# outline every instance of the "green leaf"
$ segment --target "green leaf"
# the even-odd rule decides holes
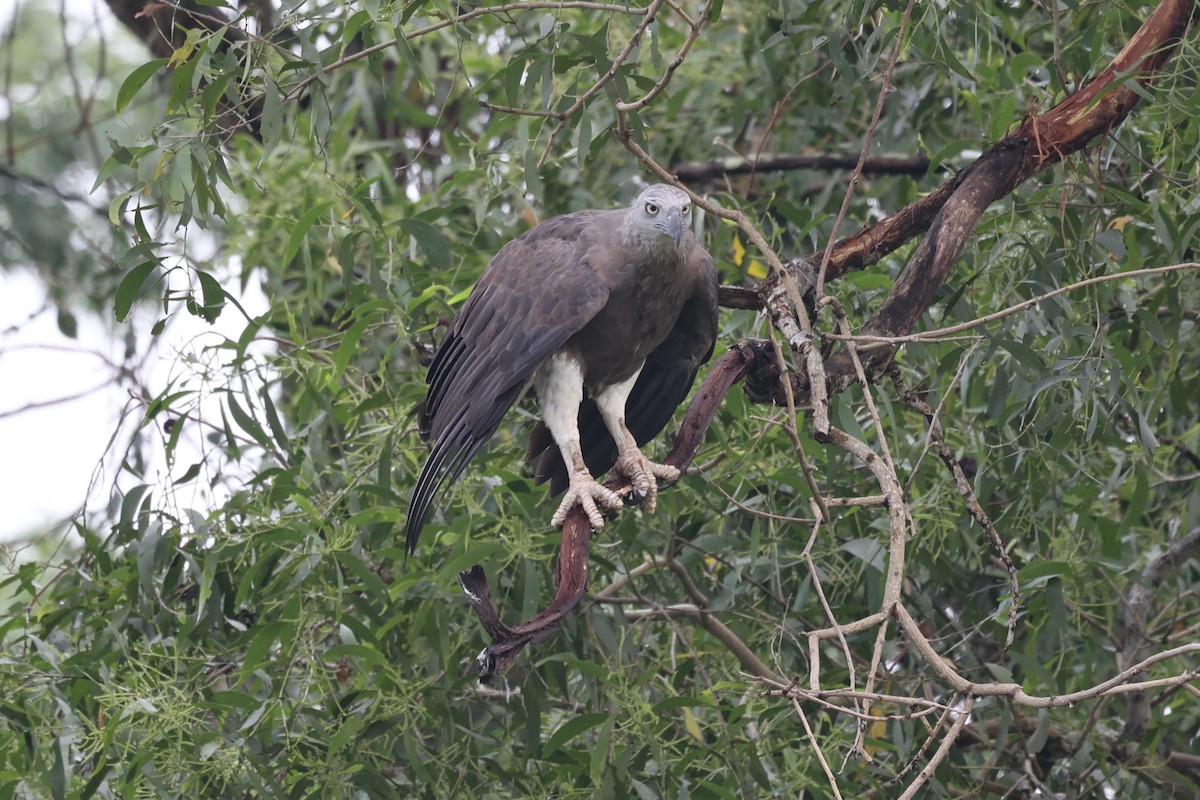
[[[586,106],[580,111],[580,118],[577,131],[576,151],[576,160],[581,170],[585,169],[585,163],[590,149],[592,138],[592,129],[591,116]]]
[[[540,198],[544,197],[544,189],[538,169],[537,165],[538,159],[533,147],[528,147],[525,153],[524,176],[527,189],[529,193],[536,197]]]
[[[1018,581],[1023,588],[1043,583],[1051,578],[1067,575],[1072,576],[1076,573],[1068,562],[1057,560],[1037,560],[1018,570]]]
[[[232,73],[224,73],[210,80],[202,89],[200,103],[205,114],[210,117],[216,114],[218,102],[224,97],[228,97],[234,77]]]
[[[400,36],[395,38],[394,43],[395,50],[399,53],[409,70],[411,75],[416,78],[422,88],[428,95],[433,95],[436,91],[421,67],[420,59],[406,37]]]
[[[214,323],[224,308],[226,297],[226,293],[218,281],[209,273],[202,271],[198,271],[197,276],[201,285],[202,295],[202,304],[198,306],[198,315],[210,323]]]
[[[195,462],[190,466],[180,478],[176,479],[172,482],[172,486],[179,486],[190,482],[196,478],[202,468],[203,462]]]
[[[451,262],[451,253],[443,235],[436,227],[422,219],[412,218],[406,218],[399,221],[399,227],[414,238],[428,261],[430,267],[438,270],[448,268]]]
[[[240,428],[266,449],[270,450],[272,442],[260,424],[241,407],[237,402],[234,395],[231,391],[227,396],[227,404],[234,420]]]
[[[264,81],[262,113],[260,128],[264,156],[270,153],[278,144],[282,137],[283,129],[283,122],[282,105],[278,88],[274,82],[268,78]]]
[[[264,389],[260,396],[263,403],[268,423],[276,445],[279,452],[287,452],[289,445],[289,439],[282,421],[271,397],[271,391],[269,387]]]
[[[599,712],[591,712],[579,715],[564,722],[547,740],[543,750],[543,757],[547,758],[557,750],[572,739],[586,731],[607,721],[610,717],[609,713]]]
[[[1051,721],[1049,710],[1045,708],[1041,708],[1037,710],[1036,718],[1037,722],[1034,731],[1025,741],[1025,746],[1026,752],[1033,754],[1037,754],[1045,747],[1048,737]]]
[[[342,551],[336,554],[337,562],[346,568],[359,582],[361,587],[380,598],[387,598],[387,587],[376,573],[371,570],[358,558],[350,552]]]
[[[593,785],[597,786],[601,785],[605,768],[610,764],[609,746],[614,724],[613,719],[609,718],[604,721],[599,730],[592,750],[589,768],[589,774]]]
[[[736,800],[737,796],[726,787],[705,779],[699,779],[696,784],[710,791],[712,797],[727,800]]]
[[[606,665],[595,661],[585,660],[563,653],[553,653],[538,661],[538,665],[560,662],[573,672],[577,672],[601,680],[608,679],[610,670]]]
[[[377,482],[380,487],[385,490],[390,490],[392,482],[392,457],[393,453],[395,430],[388,432],[381,447],[377,469]]]
[[[68,759],[63,756],[69,745],[64,735],[52,739],[50,745],[53,752],[53,759],[50,774],[50,787],[52,800],[64,800],[66,796],[66,791],[68,780],[68,774],[66,764]]]
[[[151,77],[168,63],[168,59],[160,58],[141,65],[133,70],[126,78],[117,92],[116,105],[116,111],[119,115],[124,112],[132,100]]]
[[[291,623],[275,622],[260,627],[255,634],[246,650],[242,662],[242,675],[247,676],[267,663],[270,652],[278,639],[291,627]]]
[[[333,379],[337,380],[341,378],[353,356],[359,352],[359,342],[367,328],[374,320],[369,316],[363,316],[356,321],[344,335],[342,341],[334,355],[333,362]]]
[[[59,331],[65,336],[72,339],[77,338],[78,330],[78,324],[75,315],[68,310],[60,306],[57,311],[56,321]]]
[[[307,233],[317,218],[327,211],[331,206],[332,202],[323,202],[311,208],[303,214],[290,231],[288,241],[284,250],[281,265],[284,270],[288,269],[296,255],[305,238]]]
[[[880,572],[884,572],[886,551],[881,542],[870,539],[855,539],[842,544],[839,548]]]
[[[114,300],[114,316],[118,322],[123,322],[128,316],[133,304],[151,273],[158,267],[158,262],[148,260],[131,269],[122,279],[115,293]]]
[[[355,41],[360,30],[368,30],[374,26],[374,19],[378,17],[378,4],[376,0],[366,3],[366,9],[354,12],[345,22],[340,37],[341,56],[345,56],[348,48],[361,44]]]
[[[355,716],[344,717],[341,725],[330,739],[328,749],[330,754],[338,753],[350,741],[352,737],[356,737],[365,723],[361,717]]]

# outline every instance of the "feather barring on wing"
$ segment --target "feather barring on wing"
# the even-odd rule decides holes
[[[551,520],[558,527],[574,505],[581,505],[596,529],[604,525],[604,513],[621,507],[620,497],[595,479],[613,468],[628,478],[642,507],[654,511],[659,479],[670,482],[680,477],[677,469],[649,461],[639,449],[662,430],[691,387],[699,367],[711,356],[717,328],[717,278],[712,259],[691,232],[691,202],[686,192],[664,184],[648,187],[628,209],[583,211],[550,218],[504,246],[491,261],[453,322],[429,369],[427,397],[419,412],[419,428],[432,451],[411,496],[405,544],[410,554],[444,484],[454,481],[497,429],[504,414],[531,384],[535,389],[543,417],[531,436],[527,455],[537,459],[536,477],[550,481],[553,492],[567,492]]]

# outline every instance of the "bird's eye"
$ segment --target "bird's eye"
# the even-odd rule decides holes
[[[691,204],[685,204],[682,209],[682,213],[685,217],[691,213]]]
[[[651,216],[656,216],[659,211],[659,206],[652,202],[647,202],[645,206],[646,212]]]

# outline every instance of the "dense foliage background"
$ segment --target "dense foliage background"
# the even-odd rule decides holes
[[[4,28],[0,266],[43,278],[64,336],[98,313],[128,345],[112,376],[130,391],[134,424],[113,439],[122,469],[68,525],[4,550],[0,587],[0,797],[717,797],[814,796],[1195,797],[1200,790],[1200,595],[1200,288],[1191,266],[1082,285],[973,329],[903,346],[893,375],[831,396],[831,422],[886,462],[897,480],[904,537],[897,543],[875,469],[815,432],[808,416],[731,391],[707,435],[693,472],[662,496],[654,516],[628,510],[593,541],[589,597],[557,635],[530,648],[500,681],[479,685],[473,657],[488,642],[458,587],[458,571],[482,564],[506,621],[529,618],[550,598],[558,533],[547,524],[553,507],[519,459],[533,408],[513,413],[406,562],[396,532],[425,453],[414,430],[428,353],[492,252],[544,216],[626,203],[653,177],[639,149],[714,205],[743,212],[768,248],[710,212],[696,226],[730,285],[757,286],[774,257],[809,257],[933,190],[1028,118],[1064,99],[1124,48],[1153,3],[650,2],[642,3],[139,3],[111,0],[102,8],[22,2]],[[1087,278],[1190,263],[1200,226],[1196,51],[1189,32],[1127,120],[990,206],[920,329],[967,322]],[[826,284],[856,331],[890,290],[914,244]],[[175,357],[166,378],[146,366],[187,318],[224,325]],[[743,338],[776,336],[770,316],[725,309],[717,355]],[[889,621],[896,588],[937,658]],[[973,502],[996,528],[1020,590],[1014,606],[1005,560],[970,512]],[[837,330],[832,310],[812,308],[818,333]],[[1017,682],[1025,694],[979,692],[989,682]],[[829,518],[819,523],[812,485],[826,498]]]

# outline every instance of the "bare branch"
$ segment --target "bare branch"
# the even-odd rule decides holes
[[[691,615],[713,636],[717,639],[732,653],[736,656],[745,670],[761,678],[776,675],[773,671],[762,662],[748,646],[713,614],[706,610],[709,600],[696,586],[682,563],[672,557],[666,560],[666,565],[679,579],[681,584],[698,609]]]
[[[941,424],[934,409],[912,392],[904,383],[897,369],[891,369],[890,373],[900,398],[906,404],[923,415],[927,420],[930,439],[934,450],[950,472],[958,492],[966,505],[968,512],[984,531],[1008,573],[1011,603],[1004,649],[1011,647],[1015,639],[1019,602],[1019,588],[1016,568],[1008,553],[1002,538],[976,496],[958,458],[946,443]]]
[[[844,335],[835,333],[825,334],[827,338],[862,344],[887,345],[910,343],[937,342],[1029,309],[1055,297],[1097,284],[1180,271],[1200,270],[1200,263],[1195,262],[1182,263],[1095,276],[1069,284],[967,322],[928,331],[900,336],[883,336],[867,334]]]
[[[841,800],[842,796],[835,776],[808,721],[807,716],[798,701],[793,696],[792,703],[805,731],[806,735],[830,786],[834,797]]]
[[[443,29],[459,25],[484,16],[508,14],[515,11],[572,9],[624,14],[630,16],[643,16],[647,14],[647,9],[612,3],[592,2],[581,0],[528,0],[478,8],[417,28],[402,32],[402,38],[410,41]],[[324,71],[331,72],[362,59],[397,46],[399,38],[374,45],[346,55],[324,67]],[[315,75],[306,78],[290,91],[284,99],[293,101],[318,79]]]
[[[1129,593],[1125,618],[1125,638],[1123,656],[1124,663],[1128,664],[1139,660],[1147,642],[1147,619],[1156,591],[1163,581],[1178,569],[1182,564],[1200,553],[1200,526],[1171,545],[1166,551],[1147,566],[1142,576],[1144,582],[1134,586]],[[1143,691],[1128,696],[1125,726],[1120,738],[1125,742],[1137,744],[1145,733],[1150,717],[1150,699]]]
[[[916,796],[918,791],[933,775],[936,769],[945,759],[950,749],[954,745],[968,720],[975,703],[975,698],[968,696],[963,701],[961,708],[952,713],[954,720],[938,748],[914,781],[905,790],[899,797],[899,800],[906,800]]]
[[[715,179],[719,177],[777,171],[818,170],[830,171],[854,169],[861,159],[834,155],[774,155],[751,158],[738,156],[704,162],[677,164],[670,169],[681,181],[699,183]],[[927,173],[931,163],[925,156],[874,156],[862,161],[862,175],[904,175],[919,177]]]
[[[639,44],[646,30],[654,20],[664,1],[665,0],[656,0],[646,9],[643,17],[622,49],[614,58],[608,71],[587,90],[565,111],[559,115],[559,122],[551,132],[546,146],[537,164],[539,169],[543,166],[557,138],[564,129],[570,119],[593,97],[610,82],[627,60],[635,47]]]
[[[619,112],[625,112],[639,110],[654,100],[668,85],[674,73],[683,62],[692,46],[699,36],[707,20],[712,8],[714,0],[708,0],[696,20],[687,19],[690,29],[689,33],[675,55],[668,63],[663,75],[645,95],[637,100],[628,102],[618,101],[616,107]]]

